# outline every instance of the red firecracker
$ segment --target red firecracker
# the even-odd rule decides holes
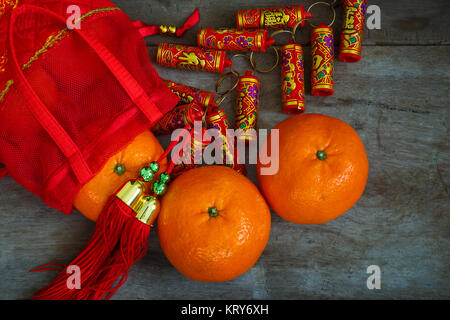
[[[204,149],[209,145],[211,140],[206,133],[207,129],[204,127],[199,128],[194,126],[190,133],[190,141],[191,143],[188,150],[190,159],[189,163],[183,162],[175,166],[172,173],[172,177],[174,178],[180,175],[186,171],[192,169],[196,167],[196,160],[198,159],[202,160]]]
[[[285,114],[299,114],[305,111],[304,79],[303,51],[302,46],[291,41],[281,48],[282,62],[281,69],[282,91],[282,109]]]
[[[328,96],[333,94],[334,90],[334,47],[333,28],[327,26],[323,23],[319,26],[312,29],[311,36],[312,59],[311,80],[311,94],[317,96]]]
[[[311,18],[312,16],[311,12],[306,12],[303,6],[297,5],[295,6],[283,7],[279,7],[259,9],[241,10],[236,12],[237,28],[240,29],[293,29],[297,23],[303,19]],[[305,25],[306,21],[305,19],[301,24],[302,28]]]
[[[265,52],[268,46],[272,45],[274,43],[274,39],[268,35],[267,30],[247,30],[223,29],[201,28],[198,37],[198,45],[201,47],[215,49],[234,51],[260,51]]]
[[[224,163],[243,175],[247,175],[245,164],[238,164],[238,154],[237,149],[235,146],[234,141],[228,141],[226,137],[227,131],[230,127],[230,123],[224,111],[225,110],[218,110],[217,112],[207,115],[206,120],[208,130],[209,129],[215,129],[219,130],[222,136],[223,146],[223,161]],[[226,163],[227,158],[232,160],[232,164],[227,164]],[[232,153],[230,152],[231,148],[231,145],[233,145],[234,152]]]
[[[178,96],[182,102],[187,103],[187,104],[195,101],[205,108],[209,106],[211,108],[216,105],[214,100],[215,96],[214,92],[198,89],[193,87],[182,84],[177,83],[170,80],[163,79],[164,83],[168,86],[170,90]]]
[[[158,47],[156,61],[159,65],[168,67],[198,71],[219,73],[223,73],[224,69],[232,65],[232,61],[226,58],[226,52],[221,50],[207,49],[176,44],[160,43]]]
[[[195,121],[202,121],[204,111],[202,107],[195,100],[190,103],[177,106],[173,109],[164,115],[158,123],[153,127],[151,131],[156,135],[164,135],[171,134],[174,130],[182,128],[189,124],[189,125],[193,126]]]
[[[253,140],[256,138],[253,130],[249,131],[251,129],[256,129],[259,106],[259,99],[261,87],[259,79],[253,75],[251,71],[247,71],[244,75],[239,77],[238,85],[236,89],[237,93],[237,99],[235,111],[236,113],[236,117],[235,128],[243,131],[241,135],[237,138],[249,141]]]
[[[366,0],[345,0],[343,12],[344,12],[340,41],[339,54],[338,56],[339,60],[346,62],[358,62],[361,57],[362,45],[364,22],[367,6]]]

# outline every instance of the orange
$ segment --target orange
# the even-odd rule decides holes
[[[305,114],[288,118],[277,125],[274,129],[279,129],[279,171],[273,175],[261,175],[261,169],[265,166],[258,161],[257,170],[259,186],[270,206],[283,218],[291,222],[301,224],[318,224],[327,222],[338,217],[350,209],[360,198],[365,188],[368,176],[369,163],[363,143],[354,129],[346,123],[336,118],[317,114]],[[267,140],[267,150],[271,151],[271,141],[270,136]]]
[[[74,207],[91,220],[96,221],[103,208],[111,195],[124,183],[130,179],[136,179],[141,168],[158,159],[164,152],[162,147],[154,135],[149,131],[145,131],[139,135],[129,144],[119,152],[110,158],[99,173],[80,189],[74,200]],[[160,172],[166,168],[168,162],[162,162]]]
[[[244,176],[225,166],[205,166],[187,171],[175,179],[170,185],[166,194],[162,199],[161,210],[157,222],[158,235],[161,247],[167,258],[178,271],[190,279],[207,282],[218,282],[231,280],[249,270],[257,261],[264,249],[269,239],[271,220],[270,211],[263,197],[253,183]]]

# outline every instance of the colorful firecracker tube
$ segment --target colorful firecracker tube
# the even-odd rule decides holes
[[[322,22],[318,27],[313,28],[311,35],[312,61],[311,78],[311,94],[315,96],[326,96],[333,95],[334,91],[334,46],[333,29]]]
[[[261,87],[259,79],[253,75],[251,71],[247,70],[245,74],[239,77],[237,88],[236,87],[237,94],[236,109],[235,107],[236,116],[235,129],[241,129],[242,132],[238,139],[242,139],[247,141],[251,141],[255,139],[254,130],[249,131],[249,129],[256,129],[258,115],[260,91]]]
[[[214,128],[220,131],[222,135],[226,135],[226,130],[230,128],[230,123],[223,109],[222,109],[207,115],[205,121],[206,119],[207,128],[210,129]]]
[[[244,175],[247,174],[245,165],[238,163],[238,155],[237,148],[233,148],[235,153],[230,153],[230,144],[235,142],[226,140],[227,131],[230,127],[230,123],[223,109],[217,111],[206,116],[206,123],[208,129],[217,129],[222,134],[223,144],[223,159],[225,165],[227,158],[231,160],[232,164],[226,164],[238,172]]]
[[[171,91],[179,97],[182,102],[186,103],[190,103],[193,101],[197,102],[202,106],[206,108],[215,105],[214,97],[215,99],[215,93],[209,91],[203,90],[182,84],[166,79],[162,79],[164,83],[168,86]]]
[[[338,56],[339,60],[346,62],[358,62],[361,57],[364,22],[367,6],[366,0],[345,0],[344,3],[342,29],[340,39],[339,54]]]
[[[168,67],[191,70],[194,71],[200,71],[218,73],[223,73],[224,69],[232,65],[232,61],[226,58],[226,51],[194,47],[176,44],[160,43],[158,47],[156,61],[159,65]]]
[[[304,27],[306,20],[302,19],[308,19],[312,17],[311,12],[306,12],[304,7],[299,5],[294,6],[284,7],[279,7],[259,9],[242,10],[236,11],[237,29],[292,29],[296,24],[302,20],[301,26]]]
[[[290,41],[288,44],[284,45],[281,49],[282,62],[281,67],[282,93],[282,111],[287,114],[299,114],[305,111],[304,67],[303,62],[303,50],[301,45]]]
[[[179,105],[164,115],[161,119],[151,130],[156,136],[171,134],[174,130],[182,128],[189,124],[193,126],[195,121],[202,121],[204,113],[204,109],[195,101],[190,102],[192,103]]]
[[[234,51],[260,51],[265,52],[267,48],[274,44],[274,39],[269,36],[267,30],[246,30],[201,28],[198,34],[197,40],[200,47],[223,50]]]
[[[188,163],[184,162],[184,161],[179,164],[177,164],[172,172],[172,177],[174,178],[178,176],[188,170],[196,167],[196,161],[202,161],[203,157],[202,157],[204,149],[210,144],[211,138],[208,137],[207,132],[207,128],[203,127],[199,128],[195,126],[191,129],[190,140],[191,144],[190,144],[188,152],[189,152],[190,162]]]

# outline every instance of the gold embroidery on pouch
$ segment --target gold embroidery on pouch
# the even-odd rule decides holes
[[[41,49],[37,50],[33,56],[20,68],[23,70],[29,68],[33,62],[37,60],[42,54],[46,52],[65,36],[70,31],[67,29],[63,29],[55,34],[49,36]],[[105,8],[99,8],[88,12],[83,15],[80,19],[80,22],[91,16],[97,13],[114,11],[117,10],[121,10],[117,7],[109,7]],[[0,103],[3,99],[7,93],[12,85],[14,84],[14,80],[8,80],[5,84],[4,89],[0,93]],[[16,7],[19,0],[0,0],[0,17],[3,12],[1,11],[5,3],[15,3],[13,8]],[[0,57],[0,73],[2,68],[1,59],[3,57]]]
[[[12,9],[16,8],[19,0],[0,0],[0,16],[2,16],[8,9],[12,8]]]

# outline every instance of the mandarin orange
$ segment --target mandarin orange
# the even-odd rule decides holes
[[[261,169],[265,167],[260,160],[257,166],[258,183],[262,192],[272,209],[285,219],[291,222],[301,224],[318,224],[327,222],[338,217],[350,209],[360,198],[365,188],[368,176],[369,164],[365,149],[362,141],[355,130],[345,122],[333,117],[317,114],[305,114],[291,117],[281,122],[274,129],[279,129],[279,171],[273,175],[263,175]],[[271,140],[269,136],[266,143],[267,150],[271,150]]]
[[[158,159],[163,154],[164,150],[154,135],[149,131],[145,131],[137,136],[131,143],[110,158],[98,174],[82,187],[74,199],[74,207],[91,220],[96,221],[103,208],[111,195],[124,183],[130,179],[136,179],[141,168]],[[168,161],[164,161],[161,165],[160,172],[166,169]],[[146,186],[150,190],[149,185]]]
[[[206,166],[189,170],[178,177],[171,183],[166,194],[161,200],[161,210],[157,222],[157,227],[161,248],[168,259],[177,270],[190,279],[207,282],[218,282],[230,280],[244,273],[254,265],[263,251],[269,239],[271,220],[270,211],[263,197],[253,183],[248,179],[234,170],[224,166]]]

